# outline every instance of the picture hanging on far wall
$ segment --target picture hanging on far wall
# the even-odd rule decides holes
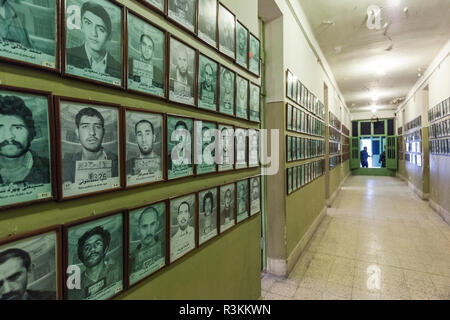
[[[235,167],[236,169],[240,169],[247,168],[248,166],[248,140],[247,138],[248,132],[246,129],[240,128],[236,128],[235,131],[235,146],[236,160]]]
[[[216,134],[217,124],[213,122],[201,121],[195,121],[195,155],[196,173],[197,175],[211,173],[216,172],[217,168],[215,156],[217,143]]]
[[[123,85],[123,41],[122,37],[123,23],[122,14],[123,10],[123,6],[117,2],[113,1],[99,0],[65,0],[64,17],[64,32],[63,39],[65,39],[63,61],[65,62],[64,69],[65,74],[102,83],[120,87]]]
[[[217,48],[217,26],[218,4],[218,0],[198,0],[198,37],[214,48]]]
[[[260,87],[252,83],[250,83],[250,103],[249,101],[250,107],[250,118],[249,116],[250,121],[260,122],[260,106],[261,102],[260,93]]]
[[[261,208],[261,177],[259,176],[257,177],[250,178],[250,215],[254,215],[260,212]]]
[[[236,31],[236,20],[234,14],[230,11],[224,6],[219,2],[218,20],[219,34],[219,51],[223,53],[234,60],[236,55],[235,54],[235,45],[236,39],[235,35]]]
[[[194,174],[193,157],[193,142],[194,124],[193,119],[189,118],[173,116],[167,116],[167,152],[168,180],[171,180],[193,175]]]
[[[258,167],[259,165],[259,157],[260,139],[259,130],[250,129],[248,130],[249,144],[249,167]]]
[[[248,178],[240,181],[239,180],[236,184],[236,189],[237,198],[236,202],[237,208],[237,223],[241,222],[249,217],[249,182]]]
[[[52,126],[52,99],[50,93],[10,87],[0,85],[0,210],[35,202],[54,199],[55,195],[54,180],[55,172],[52,164],[54,160]]]
[[[221,125],[221,123],[218,127],[218,132],[219,136],[218,147],[216,151],[218,158],[218,172],[233,170],[234,166],[234,127],[227,125]]]
[[[199,246],[218,235],[218,227],[217,223],[218,215],[218,190],[219,189],[215,188],[210,189],[198,192],[198,202],[199,224]]]
[[[218,63],[212,60],[201,54],[199,54],[198,87],[198,108],[205,109],[213,111],[217,111],[218,81]]]
[[[249,36],[249,71],[253,73],[259,77],[260,75],[260,41],[254,35],[250,33]]]
[[[236,101],[236,117],[244,119],[248,119],[249,117],[249,81],[241,76],[237,75]]]
[[[59,44],[58,42],[60,30],[58,22],[59,5],[60,1],[41,1],[37,3],[33,0],[23,0],[21,1],[0,1],[0,35],[0,59],[18,62],[29,65],[51,70],[59,70]]]
[[[220,233],[222,233],[235,225],[235,197],[236,199],[235,192],[235,183],[226,185],[220,187]]]
[[[165,8],[165,4],[166,0],[140,0],[140,1],[154,10],[158,11],[162,13],[164,12]]]
[[[247,28],[238,21],[236,23],[236,63],[241,66],[247,69],[248,67],[249,54],[248,53],[248,32]]]
[[[236,77],[235,73],[221,65],[220,70],[220,89],[219,112],[229,115],[234,115],[235,87],[235,77]]]
[[[197,4],[197,0],[168,0],[168,15],[167,13],[168,18],[187,30],[193,33],[195,32],[195,16]]]

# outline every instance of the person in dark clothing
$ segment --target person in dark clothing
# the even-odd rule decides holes
[[[370,157],[367,151],[367,147],[363,147],[365,148],[360,152],[361,166],[367,168],[368,168],[368,158]]]
[[[386,166],[386,153],[384,150],[380,157],[379,163],[383,164],[382,165],[382,168],[385,168]]]

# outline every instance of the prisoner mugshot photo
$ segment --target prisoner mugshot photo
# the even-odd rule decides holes
[[[235,183],[231,184],[220,187],[220,231],[221,233],[229,229],[235,225]]]
[[[129,215],[129,283],[132,285],[150,275],[165,266],[166,256],[166,201],[155,204],[131,211]]]
[[[163,115],[146,112],[126,110],[126,119],[126,180],[127,186],[131,186],[159,181],[163,180],[163,165],[164,161],[163,148],[164,144],[163,137]]]
[[[165,32],[157,28],[128,12],[127,22],[128,24],[128,81],[127,85],[128,89],[134,90],[155,95],[163,98],[165,94]]]
[[[194,171],[193,160],[193,133],[194,127],[193,119],[179,117],[167,116],[167,153],[168,179],[170,180],[193,175]]]
[[[44,199],[53,198],[52,188],[51,149],[50,145],[49,106],[48,96],[44,96],[0,89],[0,207],[12,205]]]
[[[104,0],[65,0],[65,28],[66,32],[65,37],[66,41],[65,46],[65,72],[68,74],[117,86],[122,86],[123,61],[122,50],[123,43],[122,34],[122,8],[112,2]]]
[[[67,246],[65,249],[67,256],[68,270],[80,270],[72,273],[67,272],[66,291],[68,300],[107,300],[123,290],[123,213],[118,213],[102,218],[98,218],[92,221],[67,227]],[[80,281],[72,281],[78,277]]]
[[[196,197],[194,193],[180,198],[170,200],[170,262],[173,262],[189,252],[195,248],[195,237],[196,221],[195,217],[196,203]]]
[[[192,48],[177,40],[172,37],[170,39],[170,56],[169,79],[169,99],[172,101],[193,106],[195,103],[195,91],[194,82],[196,67],[196,51]]]
[[[198,34],[199,38],[215,48],[217,47],[217,31],[217,0],[198,0]]]
[[[200,108],[207,109],[213,111],[217,111],[217,97],[218,93],[217,90],[218,68],[218,63],[212,60],[201,54],[199,55],[198,88],[198,107]]]
[[[0,246],[0,300],[56,300],[59,298],[58,289],[60,281],[59,280],[58,265],[61,258],[58,253],[57,246],[58,237],[55,231],[42,234],[11,242]]]
[[[192,32],[196,31],[195,30],[195,20],[196,0],[168,0],[168,17],[176,22],[183,27]]]
[[[199,219],[199,243],[200,245],[206,242],[214,237],[218,235],[217,217],[218,213],[218,193],[217,188],[206,190],[198,193]]]
[[[11,59],[47,68],[54,69],[57,67],[57,32],[58,28],[57,23],[57,9],[56,5],[57,1],[44,1],[24,0],[20,1],[2,0],[0,3],[0,57]]]
[[[227,9],[221,4],[219,4],[218,20],[219,32],[219,50],[226,55],[233,59],[235,58],[235,33],[236,29],[235,16]]]
[[[195,121],[195,155],[196,173],[197,175],[215,172],[217,168],[216,163],[216,151],[217,141],[216,137],[217,131],[217,124],[212,122],[200,121]]]
[[[62,189],[64,197],[69,197],[116,188],[120,187],[119,161],[120,157],[119,140],[119,112],[117,108],[66,101],[61,101],[59,106],[60,134],[61,139],[60,143],[61,153]]]

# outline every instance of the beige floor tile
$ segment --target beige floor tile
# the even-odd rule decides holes
[[[293,297],[293,300],[321,300],[324,292],[320,291],[307,288],[299,287]]]
[[[270,288],[270,293],[283,296],[290,298],[294,295],[298,287],[298,284],[293,281],[286,280],[282,281],[276,281]]]

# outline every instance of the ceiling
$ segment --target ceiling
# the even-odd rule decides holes
[[[374,97],[378,97],[375,108],[379,110],[396,108],[427,68],[438,53],[450,38],[450,0],[298,0],[306,14],[308,21],[331,68],[336,80],[349,108],[352,112],[372,110]],[[375,18],[369,20],[368,7],[375,4],[379,9],[379,30],[376,29]],[[367,20],[373,23],[368,26]]]

